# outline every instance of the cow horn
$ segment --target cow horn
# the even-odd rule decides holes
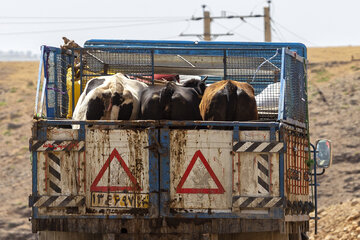
[[[205,82],[207,80],[208,76],[207,76],[201,81]]]

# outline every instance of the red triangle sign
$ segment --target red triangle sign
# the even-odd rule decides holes
[[[128,167],[116,149],[114,148],[109,157],[99,172],[97,176],[91,185],[90,187],[90,191],[101,192],[125,191],[123,190],[132,191],[141,190],[141,189],[135,177],[133,176]],[[133,186],[98,186],[98,184],[100,180],[103,176],[106,170],[109,168],[110,164],[115,157],[116,157],[119,162],[127,175],[132,183],[133,183]]]
[[[194,155],[182,178],[181,179],[176,189],[176,193],[180,193],[209,194],[223,194],[225,191],[222,185],[215,174],[203,155],[200,150],[197,150]],[[200,159],[215,183],[217,187],[218,188],[183,188],[183,186],[189,175],[194,166],[194,165],[198,158],[200,158]]]

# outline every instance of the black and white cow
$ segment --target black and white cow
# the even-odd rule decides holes
[[[77,103],[72,120],[131,120],[138,119],[138,117],[140,106],[140,95],[142,91],[148,87],[148,85],[139,81],[130,79],[120,73],[114,75],[98,77],[90,80],[87,84]]]

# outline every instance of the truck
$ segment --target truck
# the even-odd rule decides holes
[[[94,39],[86,41],[83,47],[64,49],[42,45],[30,147],[32,166],[32,192],[29,198],[29,205],[32,209],[32,231],[39,234],[39,239],[282,239],[308,239],[309,221],[314,221],[317,228],[317,175],[322,174],[332,161],[331,142],[322,138],[314,145],[310,142],[307,86],[307,47],[300,43],[252,43],[230,42],[122,40]],[[255,91],[259,117],[258,121],[217,121],[119,120],[77,121],[70,119],[78,98],[90,79],[100,76],[111,75],[120,72],[134,79],[147,79],[148,84],[155,84],[154,74],[173,74],[184,76],[208,77],[207,84],[226,79],[250,83]],[[323,168],[322,173],[317,173],[317,168]]]

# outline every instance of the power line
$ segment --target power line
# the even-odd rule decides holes
[[[144,20],[140,19],[134,20],[110,20],[98,20],[78,21],[45,21],[36,21],[28,22],[30,21],[23,22],[25,21],[18,22],[20,21],[10,22],[1,22],[0,20],[0,24],[6,24],[11,25],[22,24],[20,25],[29,24],[68,24],[87,23],[108,23],[121,22],[125,23],[132,22],[140,22],[159,21],[163,21],[167,20],[171,21],[176,19],[171,18],[167,19],[163,18],[165,19],[161,19],[155,20],[157,19],[149,20]]]
[[[273,31],[278,37],[279,40],[285,42],[286,42],[285,38],[281,32],[278,28],[277,25],[273,24],[271,27]]]
[[[179,20],[177,21],[172,21],[158,22],[148,23],[134,24],[122,25],[102,26],[97,27],[77,28],[66,29],[46,30],[41,31],[21,32],[0,33],[0,35],[14,35],[33,34],[37,34],[46,33],[59,32],[78,31],[88,30],[105,29],[113,28],[132,27],[148,25],[165,24],[169,23],[180,22],[185,21],[183,20]]]
[[[145,20],[152,19],[159,19],[157,20],[166,19],[170,19],[168,18],[175,19],[183,19],[187,17],[184,17],[140,17],[78,17],[60,16],[62,17],[56,16],[51,16],[43,17],[31,16],[23,17],[25,16],[18,17],[20,16],[1,16],[0,19],[46,19],[44,20],[51,19],[62,19],[60,20],[69,19],[75,19],[79,20],[90,19],[141,19]]]
[[[229,30],[229,32],[232,32],[241,37],[249,41],[254,41],[253,39],[249,38],[248,37],[238,33],[238,32],[232,30],[217,22],[213,22],[216,24],[222,27],[227,30]]]
[[[263,32],[263,29],[261,29],[253,24],[252,24],[248,22],[244,22],[250,25],[248,26],[250,26],[255,29],[259,31],[259,32]]]
[[[277,22],[276,22],[272,19],[271,21],[275,24],[276,24],[289,33],[295,36],[300,39],[305,41],[311,44],[311,45],[315,45],[315,46],[319,44],[316,44],[308,40],[303,37],[302,37],[299,35],[288,29],[284,26]]]

